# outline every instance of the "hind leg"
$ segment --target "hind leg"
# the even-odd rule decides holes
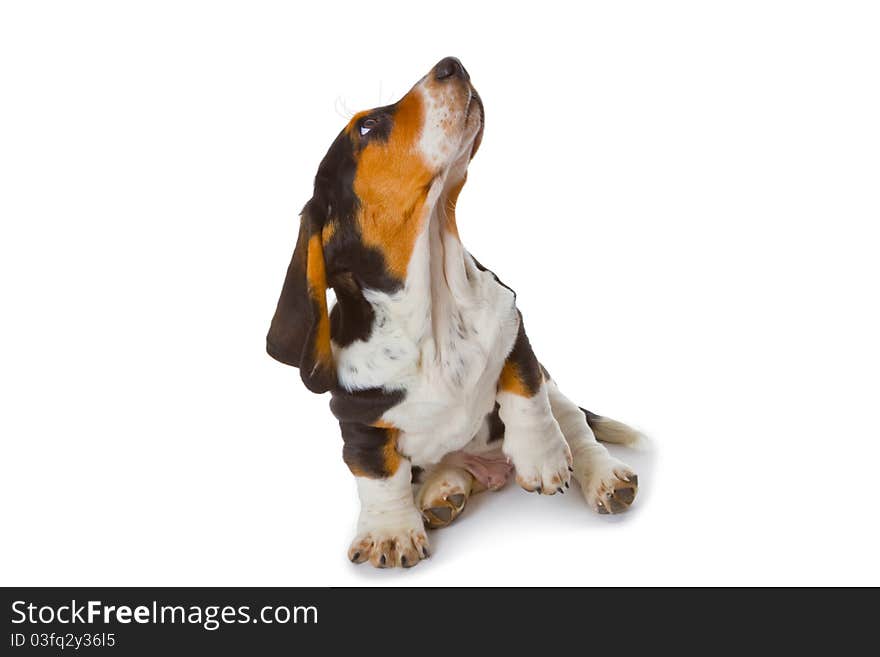
[[[504,486],[512,475],[513,468],[499,446],[504,433],[504,427],[500,420],[497,407],[486,417],[477,434],[464,449],[446,455],[442,462],[428,469],[421,477],[421,486],[416,493],[416,506],[421,512],[429,528],[438,528],[447,526],[462,512],[470,496],[486,490],[497,490]]]
[[[502,488],[512,475],[513,468],[499,448],[494,448],[490,445],[471,445],[464,450],[448,454],[441,463],[433,467],[423,475],[423,482],[416,494],[416,504],[430,529],[447,526],[462,512],[470,496],[477,493],[488,490],[494,491]]]
[[[473,476],[468,471],[461,467],[441,463],[423,474],[423,482],[416,495],[416,505],[423,517],[427,526],[434,529],[447,526],[463,511],[471,494],[477,492]]]
[[[597,441],[584,413],[578,406],[562,394],[554,381],[548,379],[547,384],[551,408],[572,453],[574,470],[573,475],[580,485],[584,496],[589,506],[599,514],[619,513],[627,510],[633,502],[638,488],[638,477],[627,465],[610,455],[607,449]]]

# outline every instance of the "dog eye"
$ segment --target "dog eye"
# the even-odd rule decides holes
[[[364,136],[370,132],[374,128],[378,125],[378,120],[374,118],[367,118],[361,123],[360,130],[360,135]]]

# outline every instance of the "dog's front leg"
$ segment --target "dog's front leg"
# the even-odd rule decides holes
[[[398,453],[396,447],[398,433],[396,429],[374,427],[361,424],[341,422],[344,443],[343,458],[356,478],[361,505],[357,534],[350,547],[348,557],[355,563],[368,562],[377,567],[410,567],[429,556],[427,538],[422,518],[414,503],[410,462]]]
[[[499,379],[497,398],[500,417],[505,427],[503,450],[515,467],[517,481],[525,490],[548,494],[562,492],[568,487],[572,463],[572,455],[552,411],[542,369],[533,352],[525,333],[520,316],[519,332],[512,351],[508,356]]]

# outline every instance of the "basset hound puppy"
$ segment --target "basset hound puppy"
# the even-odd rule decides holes
[[[565,397],[539,362],[526,335],[514,292],[463,247],[456,222],[456,201],[465,182],[469,162],[480,146],[484,123],[484,106],[459,59],[445,57],[397,103],[356,114],[333,142],[317,171],[313,195],[302,211],[298,237],[267,339],[267,352],[279,361],[299,368],[304,385],[314,393],[331,392],[330,408],[341,426],[344,460],[356,478],[361,505],[357,534],[349,549],[349,559],[380,567],[413,566],[430,554],[426,529],[448,525],[462,512],[471,494],[502,487],[512,475],[525,490],[547,495],[566,492],[571,475],[578,480],[589,507],[602,514],[626,511],[636,496],[638,477],[596,441],[631,444],[639,435],[627,426],[582,409]],[[327,289],[335,291],[336,304],[328,308]]]

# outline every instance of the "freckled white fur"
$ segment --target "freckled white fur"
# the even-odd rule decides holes
[[[461,165],[463,171],[467,166],[472,142],[480,127],[480,120],[476,113],[467,116],[466,108],[472,99],[472,93],[469,89],[463,103],[461,98],[462,91],[451,86],[429,87],[424,79],[414,88],[421,96],[425,112],[425,118],[418,144],[418,148],[429,167],[440,169],[445,164],[451,162]]]
[[[449,138],[443,124],[449,121],[454,117],[454,113],[451,92],[444,92],[426,93],[423,86],[422,98],[425,108],[425,120],[419,140],[418,147],[429,166],[437,167],[450,160],[453,153],[453,143]]]
[[[404,288],[393,294],[364,290],[365,297],[372,305],[376,316],[370,340],[357,342],[335,352],[340,384],[349,389],[376,387],[407,390],[404,401],[386,412],[382,418],[402,430],[397,448],[415,464],[422,466],[438,462],[447,453],[462,448],[474,438],[495,402],[497,379],[515,339],[518,323],[512,292],[500,284],[490,272],[480,271],[455,237],[441,230],[441,215],[435,211],[417,239]]]

